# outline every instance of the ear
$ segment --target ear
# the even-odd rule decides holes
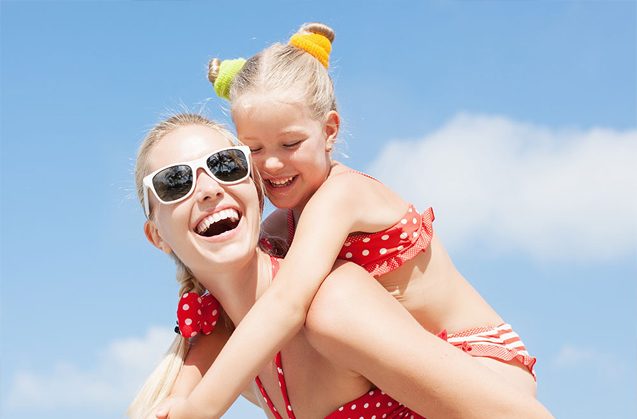
[[[150,220],[147,220],[144,225],[144,232],[147,239],[150,243],[162,251],[168,254],[172,254],[172,249],[163,239],[160,234],[154,221]]]
[[[326,151],[329,152],[332,150],[337,138],[340,126],[340,118],[339,114],[335,111],[330,111],[327,115],[325,125],[324,123],[324,128],[326,136]]]

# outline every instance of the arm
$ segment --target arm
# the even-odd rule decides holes
[[[315,294],[325,277],[329,274],[340,249],[348,234],[359,227],[358,220],[364,215],[364,206],[351,194],[352,189],[343,183],[331,182],[320,189],[306,206],[298,226],[296,237],[278,274],[276,279],[243,319],[218,357],[199,385],[192,391],[189,401],[193,411],[200,412],[202,417],[219,417],[232,403],[240,392],[274,356],[286,342],[300,330],[304,323],[307,311]]]
[[[173,405],[179,401],[186,399],[200,381],[230,337],[231,333],[225,322],[220,321],[214,331],[208,335],[200,335],[194,338],[190,339],[190,345],[185,359],[184,364],[179,373],[168,398],[156,409],[156,415],[159,419],[163,419],[167,418]],[[247,389],[241,394],[247,399],[256,405],[259,405],[254,394],[250,389]]]
[[[550,413],[530,394],[511,386],[500,376],[471,357],[422,328],[408,312],[360,267],[350,263],[339,262],[337,267],[324,282],[316,296],[307,315],[306,334],[312,345],[332,362],[363,376],[397,400],[428,418],[551,418]]]

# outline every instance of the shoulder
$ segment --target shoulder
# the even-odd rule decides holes
[[[346,212],[356,221],[354,231],[375,231],[374,228],[393,224],[397,218],[403,214],[407,206],[407,202],[382,183],[372,177],[339,164],[317,191],[309,202],[308,207],[312,207],[317,212],[330,213],[338,212],[341,216]],[[369,210],[374,207],[374,211]]]
[[[356,205],[374,190],[378,188],[385,188],[381,183],[360,172],[359,172],[340,164],[336,164],[333,168],[328,177],[318,189],[310,201],[323,201],[337,205],[344,203],[351,205]]]

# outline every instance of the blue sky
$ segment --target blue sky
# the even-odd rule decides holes
[[[8,418],[119,418],[140,382],[171,338],[177,291],[171,262],[148,244],[142,234],[143,213],[135,199],[132,173],[136,149],[145,131],[169,111],[204,109],[212,118],[229,123],[225,104],[214,95],[204,74],[209,57],[250,56],[274,41],[285,41],[303,21],[325,21],[336,30],[331,69],[344,122],[340,148],[348,165],[374,173],[422,208],[433,204],[437,215],[436,228],[462,273],[521,335],[538,359],[539,397],[558,418],[633,418],[637,413],[637,308],[637,194],[637,4],[632,1],[566,1],[554,2],[456,1],[244,2],[222,4],[199,1],[2,1],[0,5],[1,271],[0,416]],[[228,418],[254,417],[255,410],[241,402],[227,414]]]

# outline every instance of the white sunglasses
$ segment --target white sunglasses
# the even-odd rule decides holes
[[[221,184],[228,185],[239,183],[250,176],[250,149],[246,146],[233,146],[213,152],[196,160],[172,164],[161,168],[143,178],[144,209],[146,217],[150,217],[150,212],[148,190],[150,189],[162,204],[173,204],[184,200],[190,196],[195,189],[196,179],[196,174],[199,168],[203,168],[207,174]]]

